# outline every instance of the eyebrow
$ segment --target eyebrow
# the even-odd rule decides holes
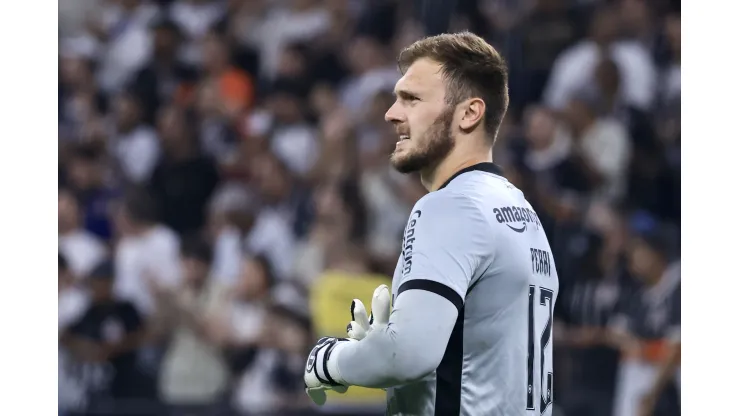
[[[394,94],[398,97],[402,99],[406,99],[419,98],[419,94],[408,91],[408,90],[399,89],[394,91]]]

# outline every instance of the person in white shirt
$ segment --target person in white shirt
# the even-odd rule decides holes
[[[379,40],[368,36],[360,36],[353,40],[347,51],[350,66],[354,74],[344,85],[341,90],[341,99],[344,106],[350,113],[352,117],[359,117],[364,109],[370,104],[377,93],[381,91],[390,91],[398,80],[399,75],[391,60],[387,60]]]
[[[261,19],[252,22],[249,28],[244,31],[242,39],[246,43],[252,43],[260,49],[261,62],[260,75],[269,79],[273,77],[279,64],[281,52],[285,45],[298,41],[309,42],[325,32],[330,28],[331,16],[328,10],[317,0],[298,0],[290,2],[281,2],[289,6],[276,5]]]
[[[602,118],[598,117],[595,105],[588,96],[577,96],[572,99],[565,111],[565,117],[569,124],[574,142],[574,149],[600,184],[596,191],[599,196],[614,200],[624,195],[629,164],[631,156],[632,144],[626,128],[620,122],[608,117]]]
[[[79,202],[70,191],[63,189],[59,191],[58,206],[58,214],[59,250],[66,258],[73,274],[78,278],[83,278],[100,262],[107,256],[107,249],[101,240],[88,231],[81,227],[81,215]]]
[[[59,338],[75,322],[82,316],[89,304],[89,297],[85,291],[75,284],[76,279],[65,256],[59,253],[58,286],[58,334]],[[68,350],[60,344],[58,348],[58,400],[60,410],[71,410],[81,405],[84,401],[84,389],[76,379],[69,368],[71,362]]]
[[[202,63],[202,57],[200,51],[199,43],[213,26],[224,16],[226,10],[223,2],[210,0],[183,0],[174,2],[169,9],[169,13],[176,24],[181,28],[186,40],[186,44],[184,50],[184,57],[186,61],[191,64],[198,64]]]
[[[182,243],[181,255],[184,279],[183,285],[174,291],[157,291],[157,334],[169,341],[159,376],[159,388],[160,396],[175,414],[210,415],[218,412],[224,403],[222,399],[227,390],[229,373],[223,352],[220,347],[209,334],[210,321],[224,312],[229,288],[209,276],[212,252],[208,243],[198,238],[186,238]]]
[[[554,109],[563,109],[574,95],[584,87],[593,83],[594,71],[604,55],[611,57],[619,68],[623,78],[620,95],[627,104],[642,110],[650,109],[654,101],[657,88],[657,72],[649,51],[637,41],[618,40],[619,16],[611,7],[605,7],[597,11],[592,22],[591,37],[580,42],[562,53],[556,60],[543,96],[545,104]]]
[[[138,97],[131,93],[121,93],[115,97],[113,102],[114,120],[115,125],[112,146],[112,151],[124,180],[137,184],[145,183],[150,177],[160,156],[160,145],[156,132],[152,127],[145,124],[142,119],[142,109]]]
[[[115,260],[116,278],[114,288],[115,293],[119,298],[131,301],[144,316],[150,316],[154,310],[153,289],[174,289],[181,283],[181,273],[179,253],[179,239],[173,231],[157,222],[156,206],[150,195],[142,190],[137,190],[127,195],[123,205],[116,214],[116,225],[121,238],[115,251]]]
[[[140,0],[128,0],[107,3],[102,9],[98,16],[92,19],[91,30],[99,42],[100,58],[100,69],[98,73],[98,80],[102,88],[109,93],[117,91],[129,82],[137,70],[139,70],[150,57],[152,49],[152,38],[147,26],[159,15],[158,6],[152,2]]]

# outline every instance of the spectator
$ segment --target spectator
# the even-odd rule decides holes
[[[665,404],[658,401],[665,385],[673,377],[676,386],[680,390],[680,367],[676,368],[675,358],[680,346],[680,264],[676,259],[677,236],[671,228],[658,225],[651,229],[638,233],[630,243],[628,253],[630,273],[640,282],[640,289],[636,295],[625,300],[619,313],[612,322],[613,340],[623,354],[619,370],[614,411],[615,416],[643,414],[663,410],[665,414],[675,414],[676,409],[657,407]],[[662,363],[672,363],[667,369],[675,369],[675,374],[661,374]]]
[[[196,70],[181,60],[179,53],[182,42],[182,34],[178,26],[169,20],[162,19],[152,26],[153,36],[153,56],[137,74],[133,82],[133,90],[141,99],[143,106],[143,118],[146,123],[152,125],[156,122],[156,112],[165,103],[173,102],[184,103],[188,101],[196,76]]]
[[[299,41],[308,42],[328,30],[331,21],[329,13],[325,10],[317,0],[296,0],[285,6],[278,5],[272,8],[260,21],[252,34],[247,36],[247,41],[254,44],[260,51],[262,64],[260,70],[261,76],[270,79],[276,72],[281,52],[286,45]]]
[[[531,14],[527,15],[513,32],[521,37],[521,60],[512,60],[512,75],[510,96],[515,109],[530,104],[539,100],[545,87],[551,69],[559,54],[576,41],[581,22],[568,7],[567,1],[561,0],[537,0]],[[519,69],[518,65],[524,66]]]
[[[575,271],[578,281],[571,283],[563,282],[557,306],[563,311],[555,331],[557,344],[567,347],[560,352],[567,354],[570,376],[567,381],[569,385],[560,399],[565,414],[575,416],[606,415],[611,413],[619,353],[610,347],[606,333],[607,324],[616,312],[621,289],[617,277],[608,275],[603,260],[604,243],[598,234],[592,234],[587,237],[585,250],[579,257],[579,268]]]
[[[243,254],[245,237],[254,224],[255,209],[249,193],[239,184],[228,184],[218,190],[210,202],[208,232],[214,251],[214,259],[211,273],[213,278],[226,285],[234,285],[240,273]]]
[[[254,412],[258,413],[275,409],[279,406],[279,397],[271,380],[271,375],[278,364],[278,356],[269,352],[266,347],[274,340],[269,325],[269,293],[276,280],[270,263],[265,256],[258,255],[254,257],[245,257],[239,279],[235,286],[224,313],[210,325],[211,335],[227,351],[231,369],[236,379],[236,385],[233,392],[232,402],[238,413]]]
[[[166,107],[160,113],[158,127],[163,153],[162,157],[155,168],[149,185],[152,195],[157,195],[162,216],[166,225],[181,235],[198,232],[202,229],[206,221],[205,215],[206,206],[218,183],[219,175],[214,162],[210,158],[199,153],[198,145],[183,111],[175,107]]]
[[[110,261],[104,261],[90,274],[88,283],[91,295],[91,303],[79,319],[68,328],[61,337],[61,343],[71,352],[76,368],[75,374],[83,379],[77,380],[84,386],[87,399],[84,414],[98,414],[137,408],[130,400],[142,397],[143,378],[137,366],[136,353],[144,338],[143,320],[135,306],[129,302],[116,300],[113,295],[114,266]]]
[[[294,185],[290,176],[284,165],[275,156],[265,155],[252,166],[252,173],[255,178],[255,184],[261,198],[263,206],[258,215],[255,216],[253,224],[246,235],[246,249],[252,253],[263,253],[269,260],[278,278],[286,278],[291,267],[290,262],[284,260],[292,258],[295,241],[293,230],[296,206],[290,199]]]
[[[210,336],[209,323],[222,314],[227,296],[227,288],[209,277],[212,254],[209,245],[201,239],[193,237],[184,241],[180,251],[185,284],[172,291],[166,290],[155,293],[157,298],[159,335],[165,336],[168,341],[168,348],[165,354],[159,381],[159,388],[161,397],[171,410],[170,414],[207,415],[216,414],[222,409],[229,379],[227,366],[219,345]]]
[[[593,81],[593,74],[598,62],[606,55],[615,61],[623,75],[622,95],[626,103],[642,110],[649,110],[653,104],[657,87],[656,70],[649,53],[642,44],[632,41],[619,40],[619,16],[612,7],[606,6],[596,12],[592,21],[590,38],[582,41],[563,52],[555,62],[544,95],[544,100],[547,105],[557,109],[563,109],[577,92]]]
[[[80,287],[78,278],[70,267],[66,258],[60,253],[58,257],[59,270],[58,273],[58,312],[59,330],[60,336],[63,331],[67,329],[71,323],[75,322],[81,314],[85,310],[87,298],[85,294]]]
[[[390,59],[385,54],[379,40],[367,35],[362,35],[353,39],[351,44],[346,49],[348,62],[352,75],[343,86],[341,93],[341,98],[344,105],[350,112],[350,117],[357,117],[360,113],[361,109],[367,106],[378,92],[392,90],[399,78],[398,72]]]
[[[169,9],[169,13],[172,17],[173,21],[182,31],[185,42],[185,48],[184,55],[188,63],[195,64],[201,64],[205,62],[206,57],[201,54],[196,46],[206,37],[208,33],[222,17],[225,11],[222,2],[211,0],[185,0],[172,3]]]
[[[133,303],[144,317],[149,317],[154,311],[153,290],[173,289],[180,284],[181,278],[179,259],[179,239],[173,231],[159,223],[155,202],[149,193],[138,188],[127,195],[116,215],[116,224],[120,237],[115,253],[116,278],[114,287],[116,295]]]
[[[223,35],[213,29],[203,39],[200,44],[204,71],[203,84],[210,84],[218,93],[219,101],[223,108],[223,114],[232,120],[243,115],[253,104],[254,96],[254,87],[252,78],[245,72],[233,65],[226,40]]]
[[[195,95],[195,107],[199,121],[198,133],[200,146],[205,152],[221,164],[235,163],[232,159],[238,156],[237,150],[238,146],[237,139],[238,131],[229,113],[222,102],[219,89],[217,83],[207,82],[200,85],[197,89]]]
[[[109,240],[112,236],[113,231],[110,217],[113,201],[118,197],[116,189],[106,181],[108,170],[104,151],[98,146],[91,144],[82,144],[74,147],[66,168],[70,189],[75,193],[81,206],[84,225],[86,230],[104,240]]]
[[[114,156],[120,173],[125,181],[135,184],[142,184],[149,180],[160,153],[159,143],[155,131],[143,121],[143,110],[139,98],[135,96],[133,92],[122,92],[115,97],[113,103],[115,126],[115,133],[113,137]]]
[[[307,236],[297,244],[295,258],[291,274],[300,284],[307,288],[311,286],[315,280],[325,268],[329,252],[334,248],[347,244],[350,240],[352,218],[349,211],[337,189],[331,186],[323,186],[314,193],[315,216],[312,227]]]
[[[92,19],[89,29],[98,42],[105,42],[105,47],[100,57],[101,66],[98,75],[99,84],[106,93],[113,93],[126,85],[150,57],[152,46],[152,41],[147,27],[157,16],[159,11],[156,6],[143,0],[123,0],[118,2],[106,2],[100,13]]]
[[[76,322],[88,307],[89,298],[77,283],[77,279],[72,272],[65,257],[60,252],[59,257],[58,286],[58,335],[60,340],[69,327]],[[85,391],[84,386],[79,386],[75,376],[75,372],[67,350],[63,345],[59,345],[58,352],[58,399],[60,412],[76,409],[84,405],[85,401]]]
[[[564,112],[573,137],[575,154],[593,183],[596,184],[595,195],[617,201],[623,196],[625,191],[627,171],[631,153],[631,141],[624,126],[614,120],[606,118],[599,118],[592,103],[586,98],[577,98],[572,100]]]
[[[83,140],[87,129],[93,123],[99,120],[107,108],[107,96],[100,91],[95,81],[95,63],[89,57],[76,53],[67,53],[60,58],[60,129],[65,137],[65,141]]]
[[[80,206],[75,196],[67,190],[60,190],[59,195],[58,208],[59,250],[65,257],[73,274],[80,278],[86,277],[89,272],[107,256],[107,250],[103,243],[93,234],[82,228]]]
[[[534,174],[537,181],[550,190],[557,192],[567,190],[585,193],[591,190],[592,185],[584,171],[583,167],[578,163],[574,155],[574,148],[573,139],[569,131],[558,121],[553,113],[544,107],[531,107],[525,113],[525,127],[524,136],[526,144],[522,162],[526,169]]]
[[[316,129],[308,123],[303,102],[300,98],[307,91],[300,91],[302,87],[295,82],[284,79],[278,81],[272,86],[272,90],[267,102],[267,106],[273,116],[272,131],[270,142],[271,149],[290,170],[293,174],[304,175],[312,169],[318,157],[319,150]]]

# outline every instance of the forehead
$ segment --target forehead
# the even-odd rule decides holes
[[[396,84],[396,94],[400,91],[406,91],[421,94],[432,94],[436,93],[443,96],[445,87],[445,82],[443,77],[441,64],[427,58],[423,58],[414,62]]]

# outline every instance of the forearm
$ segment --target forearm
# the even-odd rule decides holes
[[[387,327],[374,329],[363,341],[347,343],[336,353],[338,376],[345,384],[373,388],[384,388],[408,383],[422,378],[436,369],[442,358],[458,315],[456,307],[448,300],[434,293],[420,290],[409,290],[398,297]]]
[[[680,363],[681,345],[679,343],[671,346],[671,348],[665,359],[660,365],[658,374],[650,391],[651,394],[658,395],[666,386],[672,378],[676,370]]]

